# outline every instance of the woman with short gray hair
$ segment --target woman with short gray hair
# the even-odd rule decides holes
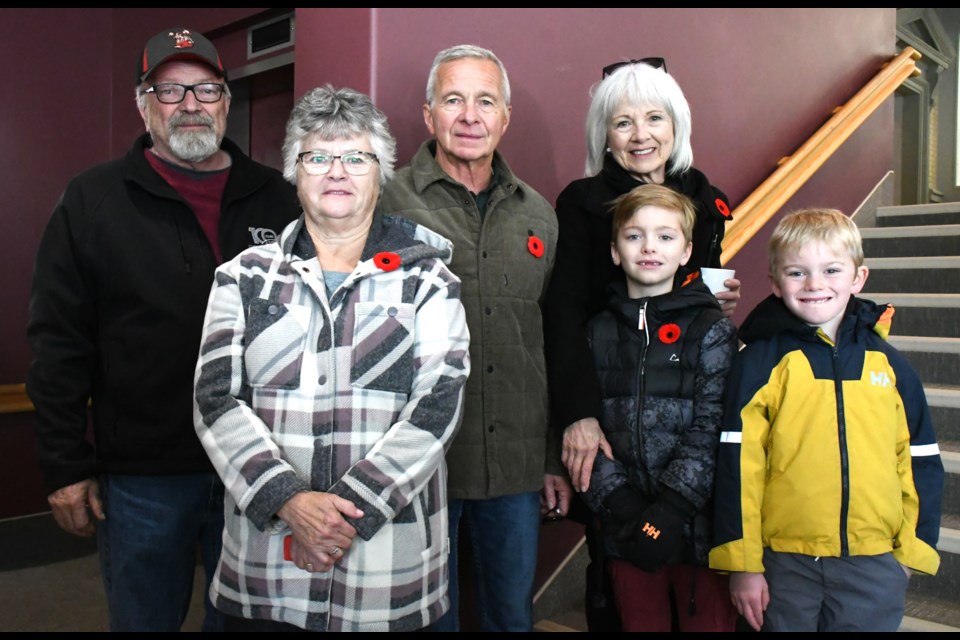
[[[296,185],[304,214],[285,229],[276,243],[253,247],[218,269],[208,306],[196,375],[195,428],[226,488],[224,547],[210,593],[216,607],[227,615],[227,630],[408,631],[426,627],[447,611],[447,513],[445,452],[461,422],[464,385],[469,372],[468,335],[458,279],[445,267],[453,248],[448,240],[409,221],[384,214],[377,209],[381,186],[392,173],[396,147],[383,113],[363,93],[326,86],[306,93],[292,110],[283,147],[285,177]]]

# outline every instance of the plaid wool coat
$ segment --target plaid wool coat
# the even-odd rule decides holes
[[[407,220],[376,214],[360,262],[328,298],[321,269],[302,217],[287,227],[277,243],[251,248],[218,269],[208,306],[196,376],[195,417],[196,432],[226,486],[226,523],[222,556],[210,593],[219,610],[241,617],[281,621],[315,631],[404,631],[424,627],[447,611],[448,544],[445,452],[461,423],[464,386],[469,373],[469,336],[460,300],[460,282],[445,266],[453,248],[448,240]],[[328,492],[351,500],[365,515],[350,521],[358,532],[352,547],[330,572],[311,574],[284,560],[283,540],[290,530],[275,514],[295,493],[307,490]]]

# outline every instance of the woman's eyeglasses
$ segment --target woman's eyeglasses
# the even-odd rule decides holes
[[[647,58],[636,59],[632,59],[628,61],[622,61],[605,66],[602,71],[603,73],[603,78],[605,78],[620,68],[629,65],[641,63],[646,64],[652,67],[662,69],[666,74],[667,70],[665,59],[661,57],[645,57]]]
[[[379,162],[378,157],[373,153],[362,151],[354,151],[339,155],[330,154],[323,151],[307,151],[297,155],[297,159],[301,164],[306,172],[311,175],[325,175],[330,171],[335,160],[340,160],[344,170],[349,174],[358,176],[367,174],[375,162]]]

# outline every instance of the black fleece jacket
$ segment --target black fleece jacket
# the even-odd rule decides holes
[[[212,469],[193,429],[192,390],[202,324],[216,264],[215,256],[191,208],[143,157],[151,138],[144,134],[124,157],[92,168],[70,181],[47,225],[38,251],[29,310],[28,339],[34,357],[27,376],[27,391],[36,408],[36,429],[41,464],[49,492],[105,472],[144,475],[187,473]],[[233,159],[223,197],[219,236],[221,254],[226,261],[249,246],[273,240],[301,212],[294,188],[276,171],[250,160],[231,142],[224,139],[222,147]],[[87,440],[88,399],[92,400],[94,445]]]

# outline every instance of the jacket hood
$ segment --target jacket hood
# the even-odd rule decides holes
[[[439,259],[448,265],[452,256],[453,243],[441,235],[408,219],[390,215],[386,215],[376,210],[358,266],[368,262],[370,266],[363,271],[375,271],[382,268],[376,264],[379,254],[392,253],[400,257],[400,265],[409,264],[426,259]],[[284,254],[290,257],[295,255],[302,259],[309,259],[315,257],[316,251],[305,230],[304,213],[297,221],[286,228],[279,239]]]
[[[790,312],[780,297],[771,294],[753,309],[740,327],[738,337],[746,344],[758,340],[770,338],[782,332],[789,332],[811,339],[816,339],[817,328],[806,324]],[[888,337],[894,312],[893,306],[889,304],[878,305],[872,301],[851,296],[838,332],[839,338],[849,334],[856,336],[862,330],[872,330],[884,339]]]
[[[463,186],[443,170],[435,160],[437,143],[435,139],[431,139],[424,142],[410,163],[411,175],[415,190],[422,195],[433,182],[446,181]],[[497,186],[502,187],[507,193],[511,193],[520,188],[520,183],[499,151],[494,151],[493,160],[493,171],[497,179]],[[527,195],[520,189],[520,195],[524,197]]]

